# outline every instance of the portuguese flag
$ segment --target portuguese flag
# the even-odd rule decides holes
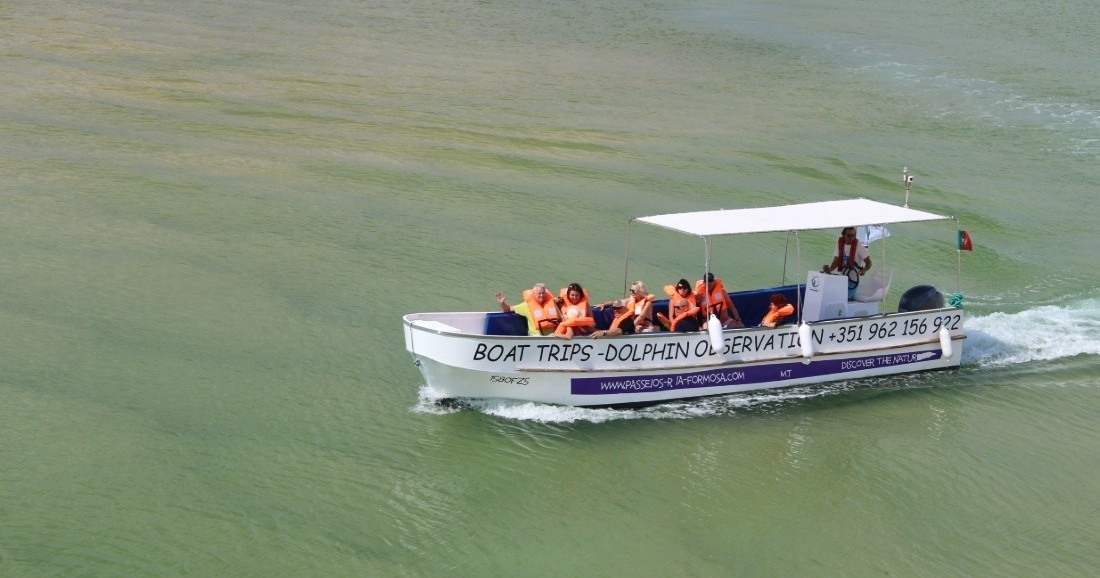
[[[972,241],[968,231],[959,229],[957,233],[957,249],[960,251],[972,251]]]

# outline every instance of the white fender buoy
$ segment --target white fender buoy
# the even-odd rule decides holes
[[[941,326],[938,333],[942,352],[944,358],[950,358],[952,355],[953,349],[953,344],[950,332],[946,326]]]
[[[708,330],[710,342],[712,349],[715,354],[720,354],[722,351],[724,342],[723,335],[723,328],[721,323],[717,316],[712,313],[708,320]]]
[[[801,352],[803,356],[808,359],[814,355],[814,351],[812,339],[812,332],[808,323],[804,322],[799,327],[798,332],[800,343]]]

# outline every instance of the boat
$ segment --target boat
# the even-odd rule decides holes
[[[723,330],[713,318],[708,330],[692,333],[644,333],[595,339],[580,337],[568,340],[526,335],[526,318],[511,312],[435,312],[406,314],[403,318],[405,344],[428,387],[426,395],[441,402],[493,398],[580,407],[643,406],[673,400],[959,367],[965,338],[962,296],[957,290],[949,299],[932,285],[913,286],[902,295],[895,310],[885,310],[892,276],[885,266],[872,266],[849,300],[847,277],[809,269],[804,282],[777,286],[730,293],[747,327]],[[705,267],[709,274],[714,239],[726,236],[784,232],[795,238],[795,271],[802,271],[798,232],[856,227],[862,231],[893,224],[958,219],[909,208],[907,194],[904,207],[862,198],[740,209],[726,209],[632,217],[627,228],[627,271],[630,263],[630,233],[632,225],[649,225],[704,239]],[[772,294],[783,294],[796,311],[787,322],[773,327],[757,327]],[[596,311],[597,328],[606,328],[611,320],[610,311]],[[668,301],[655,301],[653,311],[663,311]],[[886,264],[884,240],[881,259],[873,262]],[[961,248],[957,248],[957,267],[961,270]],[[958,239],[966,233],[957,227]]]

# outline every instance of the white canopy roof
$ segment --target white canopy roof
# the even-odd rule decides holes
[[[845,227],[948,219],[948,217],[865,199],[852,199],[787,205],[773,207],[703,211],[639,217],[635,220],[680,232],[703,237],[752,233],[832,229],[840,229]]]

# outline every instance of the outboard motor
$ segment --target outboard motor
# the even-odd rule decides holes
[[[905,291],[900,298],[898,309],[899,312],[910,312],[944,308],[944,297],[935,287],[928,285],[917,285]]]

